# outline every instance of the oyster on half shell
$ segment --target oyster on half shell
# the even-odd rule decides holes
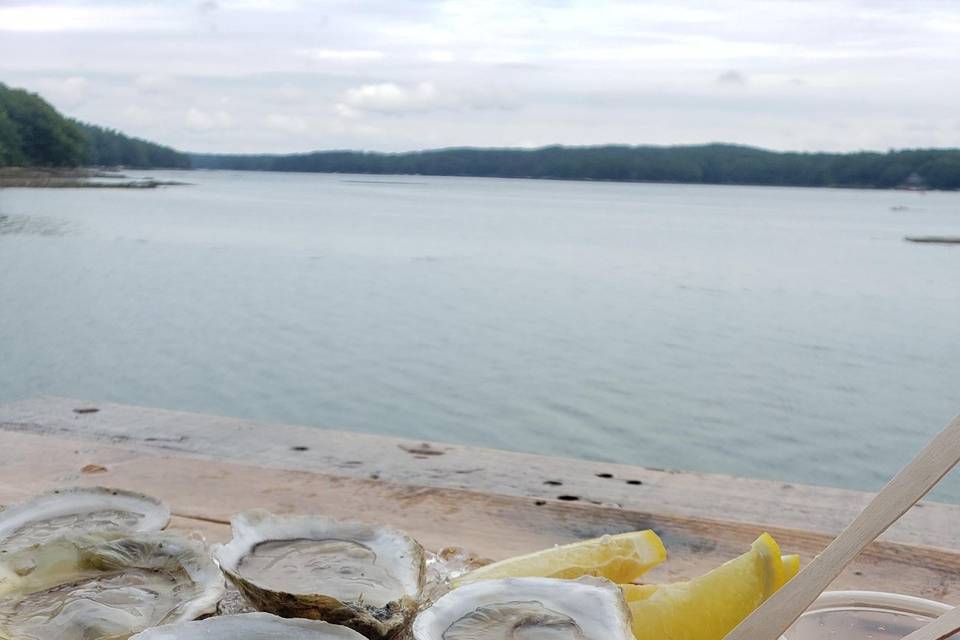
[[[512,640],[516,639],[557,640],[633,640],[630,615],[620,590],[615,584],[605,579],[588,577],[575,580],[543,578],[514,578],[485,580],[457,588],[443,596],[417,616],[412,628],[414,640]]]
[[[288,617],[310,618],[348,626],[370,638],[387,638],[404,628],[418,605],[425,579],[425,560],[422,548],[414,539],[394,529],[355,522],[345,522],[318,516],[279,517],[262,510],[241,513],[232,520],[233,538],[229,544],[215,547],[214,556],[224,573],[255,608]]]
[[[213,613],[224,592],[223,577],[208,555],[203,542],[166,533],[100,533],[58,539],[3,555],[0,559],[0,638],[5,640],[121,640],[154,625],[189,620]]]
[[[364,636],[346,627],[313,620],[284,618],[266,613],[245,613],[209,618],[204,620],[165,625],[146,630],[134,636],[129,640],[365,640]]]
[[[38,495],[22,503],[10,506],[0,512],[0,552],[9,552],[38,543],[42,543],[65,534],[73,535],[98,531],[159,531],[166,527],[170,518],[170,510],[158,499],[139,493],[103,487],[76,487],[59,489]]]

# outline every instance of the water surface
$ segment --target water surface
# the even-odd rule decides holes
[[[960,247],[913,245],[902,236],[960,234],[960,194],[447,178],[210,172],[152,172],[155,177],[196,184],[155,190],[1,190],[0,203],[0,401],[55,394],[611,461],[876,489],[960,408]],[[960,500],[960,482],[954,477],[937,497]]]

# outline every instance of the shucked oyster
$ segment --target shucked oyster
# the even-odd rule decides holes
[[[597,578],[583,578],[576,580],[564,580],[545,578],[510,578],[476,582],[449,592],[417,616],[413,624],[414,640],[511,640],[521,638],[541,640],[633,640],[629,612],[619,588],[611,582]]]
[[[149,629],[134,636],[129,640],[365,640],[364,636],[346,627],[313,620],[283,618],[267,613],[246,613],[209,618],[204,620],[167,625]]]
[[[255,608],[284,616],[316,619],[348,626],[371,638],[389,637],[405,626],[416,607],[424,585],[425,565],[423,550],[416,541],[394,529],[315,516],[281,517],[256,509],[239,515],[232,520],[233,538],[229,544],[214,548],[214,555],[222,570]]]
[[[202,542],[164,533],[102,533],[59,539],[0,556],[0,639],[9,640],[120,640],[154,625],[193,619],[213,612],[224,591],[223,577],[208,556]]]
[[[166,526],[170,518],[169,509],[157,499],[138,493],[102,487],[78,487],[60,489],[38,495],[27,501],[10,507],[0,512],[0,550],[9,552],[34,544],[45,542],[66,533],[73,535],[97,531],[159,531]]]

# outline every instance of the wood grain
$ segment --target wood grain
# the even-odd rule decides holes
[[[88,445],[108,443],[139,451],[149,451],[276,468],[318,472],[333,477],[382,480],[421,487],[456,489],[552,501],[563,495],[591,505],[617,505],[627,510],[716,519],[747,524],[761,522],[777,527],[837,534],[870,502],[870,493],[727,476],[652,469],[601,462],[561,459],[536,455],[313,428],[261,423],[233,418],[61,398],[41,398],[0,406],[0,431],[57,436],[84,441]],[[882,537],[887,541],[952,549],[957,547],[956,523],[960,521],[960,506],[926,502],[916,507]]]
[[[590,504],[584,501],[574,502],[334,475],[301,470],[269,468],[48,435],[8,432],[0,434],[0,503],[8,503],[57,486],[102,484],[146,492],[166,500],[174,512],[173,529],[199,531],[211,541],[228,540],[230,516],[247,508],[264,507],[278,513],[317,513],[389,524],[407,530],[431,550],[455,544],[492,560],[609,533],[650,528],[662,536],[670,554],[668,561],[649,576],[651,583],[690,579],[746,551],[753,540],[765,529],[775,536],[785,552],[797,552],[807,561],[822,551],[833,536],[814,531]],[[888,589],[960,605],[960,552],[883,541],[869,546],[833,584],[834,589]],[[92,473],[81,471],[90,464],[105,468]]]
[[[945,640],[960,629],[960,608],[954,608],[930,623],[905,637],[903,640]]]

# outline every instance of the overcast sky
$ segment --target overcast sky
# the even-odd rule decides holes
[[[550,144],[736,142],[778,149],[823,150],[960,145],[960,2],[858,2],[853,0],[777,2],[724,2],[564,0],[527,1],[361,0],[52,1],[0,0],[0,81],[39,92],[66,114],[190,151],[287,152],[335,148],[399,150],[449,146],[536,146]]]

